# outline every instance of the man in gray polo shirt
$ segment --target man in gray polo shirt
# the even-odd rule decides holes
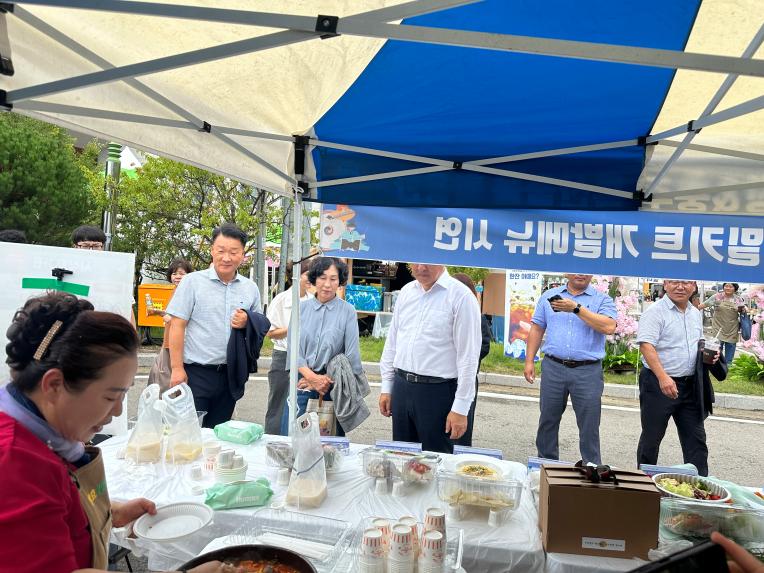
[[[231,328],[245,328],[247,320],[246,310],[261,312],[260,293],[255,283],[236,272],[243,261],[247,235],[233,224],[226,223],[214,229],[211,253],[213,262],[211,268],[189,274],[178,286],[166,311],[172,318],[169,342],[171,362],[171,386],[187,381],[193,392],[196,409],[207,412],[203,426],[211,428],[230,419],[236,403],[230,392],[227,378],[226,353]]]
[[[704,426],[704,412],[696,397],[695,385],[703,382],[697,379],[696,368],[700,355],[698,342],[704,338],[701,312],[688,301],[695,288],[695,281],[667,280],[663,282],[666,295],[651,305],[640,317],[637,338],[645,367],[640,373],[639,381],[641,422],[642,429],[637,452],[638,464],[654,464],[658,462],[659,448],[666,431],[669,419],[673,417],[677,429],[685,463],[693,463],[701,475],[708,475],[708,451]]]

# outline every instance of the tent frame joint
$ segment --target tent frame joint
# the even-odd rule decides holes
[[[647,143],[647,135],[642,135],[644,136],[639,136],[637,140],[637,145],[641,147],[646,147]]]
[[[14,11],[14,3],[0,2],[0,13],[4,14],[7,13],[13,13]]]
[[[295,194],[303,195],[308,196],[310,192],[309,182],[307,181],[299,180],[295,189]]]
[[[633,192],[633,200],[637,202],[641,205],[644,203],[651,203],[653,198],[652,194],[646,196],[643,189],[639,189]]]
[[[455,161],[453,164],[453,169],[456,170],[462,170],[463,164],[463,162],[459,161]]]
[[[197,131],[202,132],[211,133],[212,127],[212,126],[209,122],[205,121],[203,121],[202,127]]]
[[[688,122],[687,127],[687,132],[690,133],[698,134],[701,130],[703,128],[696,128],[694,123],[698,120],[692,120]]]
[[[339,22],[339,16],[319,15],[317,17],[315,31],[322,34],[319,38],[326,39],[338,36],[337,30]]]

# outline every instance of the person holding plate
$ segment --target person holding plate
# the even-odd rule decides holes
[[[6,360],[11,372],[10,383],[0,389],[0,505],[0,563],[16,573],[61,573],[103,571],[107,570],[109,539],[112,526],[121,527],[146,513],[156,514],[156,507],[149,499],[141,498],[122,503],[110,502],[100,449],[85,444],[113,418],[121,414],[124,395],[132,385],[137,368],[138,338],[132,324],[117,314],[94,311],[91,303],[67,293],[53,292],[29,300],[15,316],[7,332]],[[222,571],[220,563],[209,563],[195,569],[193,573],[210,573]]]

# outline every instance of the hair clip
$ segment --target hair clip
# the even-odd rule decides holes
[[[47,351],[50,344],[55,336],[63,325],[63,322],[57,319],[50,328],[38,347],[33,357],[34,360],[40,361],[43,357]]]

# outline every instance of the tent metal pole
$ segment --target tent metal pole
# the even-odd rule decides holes
[[[364,20],[359,17],[340,19],[335,33],[357,36],[522,53],[639,65],[673,69],[684,69],[749,76],[764,77],[764,60],[760,60],[659,49],[533,37],[385,23]],[[157,4],[137,1],[101,0],[96,4],[87,0],[11,0],[10,3],[90,9],[106,11],[269,27],[315,33],[317,25],[314,17],[192,6]]]
[[[288,142],[290,143],[294,140],[292,136],[268,133],[251,130],[230,127],[212,126],[212,131],[221,134],[242,136],[270,140]]]
[[[316,182],[310,182],[309,185],[312,188],[316,188],[339,185],[387,179],[406,176],[419,175],[438,172],[452,170],[452,163],[447,166],[437,166],[413,169],[354,177]]]
[[[635,146],[639,143],[637,139],[626,140],[606,143],[572,147],[526,153],[464,162],[464,165],[488,165],[509,162],[564,155],[594,151]]]
[[[703,194],[710,194],[732,191],[738,191],[750,189],[757,189],[764,188],[764,181],[751,182],[719,186],[661,192],[656,192],[654,196],[656,200]]]
[[[293,428],[297,410],[296,398],[297,394],[297,384],[299,377],[298,367],[300,315],[300,284],[302,249],[302,197],[299,189],[295,188],[294,192],[292,238],[292,308],[288,330],[289,366],[290,387],[289,396],[289,435],[293,434]]]
[[[337,143],[318,140],[314,138],[310,138],[310,144],[315,146],[354,152],[370,155],[423,163],[444,166],[449,168],[453,166],[453,161],[432,158],[421,156],[400,153],[363,147]]]
[[[764,95],[750,100],[688,123],[647,137],[646,142],[651,143],[660,141],[664,139],[685,133],[689,131],[696,131],[705,127],[757,111],[764,108]]]
[[[25,110],[79,116],[150,125],[183,129],[199,130],[201,126],[185,120],[148,116],[143,115],[105,110],[34,100],[26,100],[15,105],[15,110]]]
[[[171,70],[239,55],[246,54],[316,38],[316,33],[308,34],[303,32],[283,31],[266,35],[173,55],[128,65],[106,69],[99,71],[9,91],[6,96],[6,103],[14,104],[27,99],[55,94],[114,81]]]
[[[481,166],[475,166],[465,163],[461,168],[466,171],[473,171],[506,177],[548,184],[587,191],[612,196],[630,199],[634,199],[634,194],[631,192],[599,186],[546,177],[511,171]]]
[[[719,155],[734,157],[757,161],[764,161],[764,154],[760,154],[735,150],[711,146],[695,144],[688,144],[687,149],[691,151],[696,151]],[[663,140],[657,143],[659,145],[673,147],[679,147],[682,143],[671,140]]]
[[[453,8],[476,3],[483,0],[415,0],[407,3],[374,10],[360,14],[346,17],[346,21],[351,21],[369,18],[370,19],[383,22],[389,22],[395,20],[401,20],[406,18],[424,15]]]
[[[645,192],[645,196],[649,197],[655,190],[665,175],[674,164],[681,156],[690,144],[696,135],[698,131],[690,131],[685,136],[683,140],[664,164]],[[725,79],[703,111],[700,115],[701,119],[711,115],[729,91],[738,77],[736,74],[730,74]],[[752,58],[764,40],[764,26],[761,26],[758,32],[747,47],[742,55],[743,58]]]

